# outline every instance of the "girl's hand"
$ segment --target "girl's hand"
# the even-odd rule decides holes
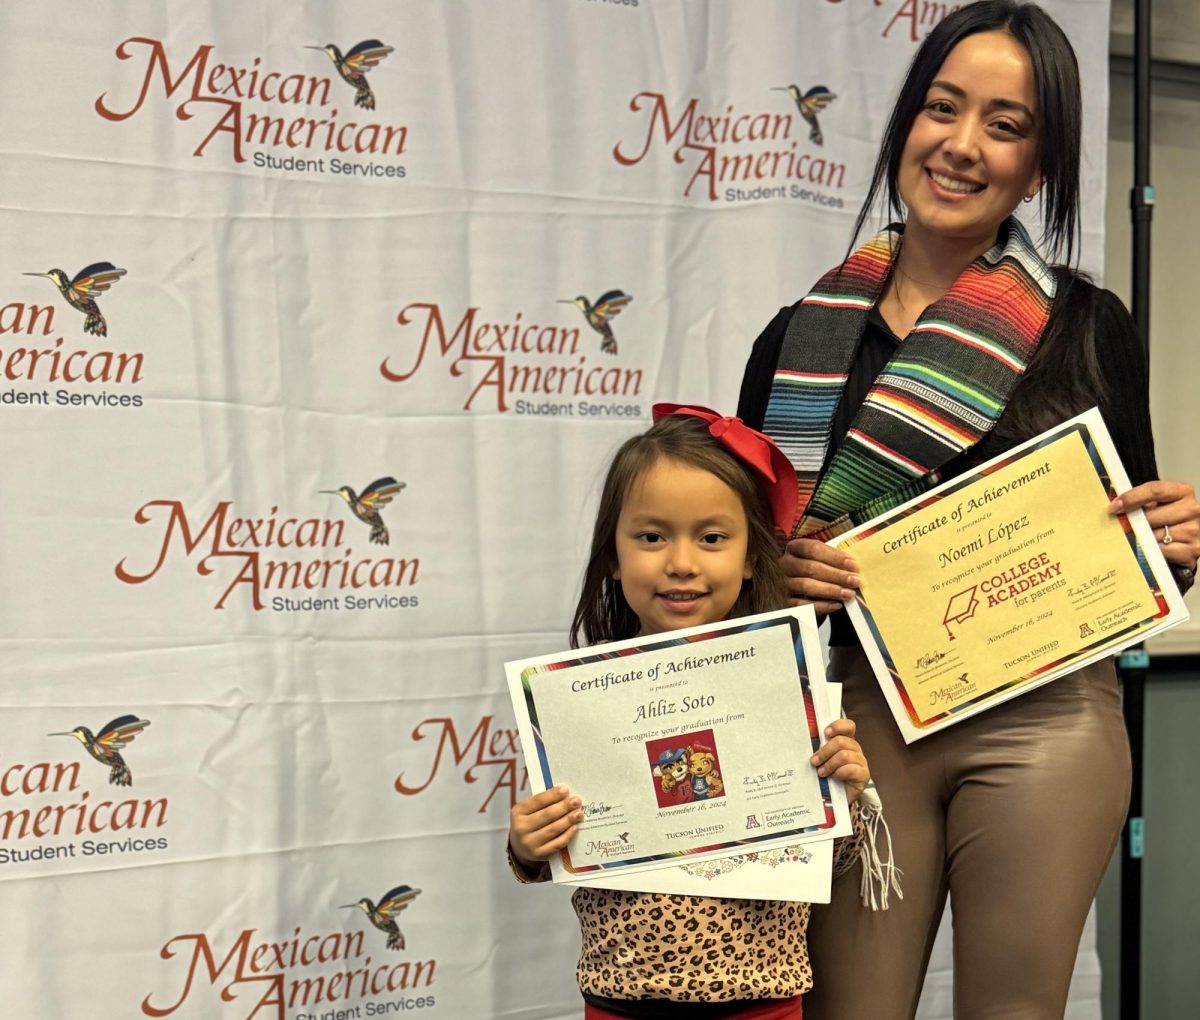
[[[1143,508],[1166,560],[1194,571],[1200,554],[1200,505],[1192,486],[1182,482],[1155,480],[1135,487],[1119,496],[1109,507],[1112,514]]]
[[[820,776],[835,778],[844,783],[848,801],[852,804],[858,799],[870,781],[869,765],[860,745],[854,738],[857,726],[851,719],[837,719],[824,731],[828,741],[810,759]]]
[[[584,817],[581,799],[572,795],[566,787],[558,786],[518,802],[510,812],[509,843],[515,858],[528,869],[534,869],[538,863],[549,859],[570,841]]]
[[[860,582],[857,575],[858,565],[850,555],[814,539],[794,539],[789,541],[781,561],[787,579],[790,601],[795,605],[812,604],[819,614],[827,614],[843,608],[842,603],[854,597]]]

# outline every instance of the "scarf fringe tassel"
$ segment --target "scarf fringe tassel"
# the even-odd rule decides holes
[[[860,853],[862,865],[862,876],[860,889],[863,905],[873,910],[888,910],[889,898],[893,890],[898,899],[904,899],[900,884],[902,872],[895,863],[892,840],[883,812],[882,803],[872,783],[864,792],[859,801],[861,817],[866,833]],[[886,843],[886,859],[880,854],[882,843]]]

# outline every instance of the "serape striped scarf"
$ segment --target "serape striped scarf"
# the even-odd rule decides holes
[[[1012,217],[1002,227],[996,244],[968,267],[942,298],[926,309],[875,382],[818,486],[818,475],[825,460],[833,419],[870,312],[882,293],[899,246],[900,227],[889,227],[824,276],[803,300],[789,323],[771,388],[763,429],[794,463],[799,485],[798,517],[792,536],[828,539],[907,500],[940,482],[939,468],[981,439],[995,424],[1035,350],[1046,325],[1056,286],[1053,273],[1037,254],[1025,229]]]

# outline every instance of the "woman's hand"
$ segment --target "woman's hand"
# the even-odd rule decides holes
[[[509,842],[514,858],[528,870],[533,870],[538,863],[549,859],[570,841],[584,817],[581,799],[572,795],[566,787],[558,786],[518,802],[510,812]]]
[[[1162,480],[1155,480],[1135,487],[1117,497],[1110,506],[1110,512],[1117,513],[1143,509],[1167,562],[1195,571],[1200,553],[1200,506],[1193,487],[1187,483]]]
[[[794,539],[789,541],[781,561],[787,580],[790,599],[794,605],[812,604],[819,614],[828,614],[842,608],[842,603],[853,598],[860,583],[857,573],[858,565],[850,555],[814,539]]]
[[[820,776],[834,778],[844,783],[848,801],[852,804],[858,799],[870,781],[869,765],[860,745],[855,739],[856,725],[851,719],[837,719],[825,730],[827,741],[810,760]]]

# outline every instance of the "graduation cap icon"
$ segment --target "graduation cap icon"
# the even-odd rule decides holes
[[[970,588],[955,594],[949,600],[943,621],[950,639],[954,641],[955,637],[949,626],[952,622],[960,624],[973,617],[979,604],[976,594],[977,586],[971,586]]]

